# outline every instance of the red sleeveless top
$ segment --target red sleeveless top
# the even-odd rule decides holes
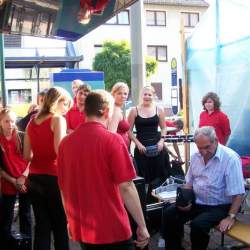
[[[4,170],[11,176],[15,178],[17,178],[21,176],[25,170],[28,164],[28,162],[23,159],[21,153],[16,149],[17,137],[16,132],[13,132],[11,140],[7,140],[5,136],[1,135],[0,136],[0,143],[3,154],[3,162],[4,166],[2,166],[3,170]],[[3,178],[1,180],[1,186],[2,190],[1,190],[3,194],[7,194],[9,195],[16,194],[17,192],[16,188],[9,182]]]
[[[127,146],[128,148],[129,146],[129,140],[128,133],[130,126],[130,125],[126,119],[122,119],[119,123],[117,129],[117,133],[121,135],[124,141]]]
[[[57,156],[54,147],[54,134],[51,128],[51,123],[52,117],[49,117],[40,124],[36,124],[34,118],[30,122],[27,129],[27,132],[29,136],[31,147],[33,154],[30,167],[30,174],[44,174],[57,176]]]

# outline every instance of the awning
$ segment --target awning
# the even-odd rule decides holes
[[[63,57],[5,57],[5,68],[32,68],[35,66],[42,68],[61,67],[74,68],[75,64],[78,63],[83,60],[83,56],[67,56]]]

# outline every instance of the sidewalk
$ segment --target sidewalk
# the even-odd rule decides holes
[[[214,250],[221,246],[220,245],[221,236],[220,232],[212,230],[210,234],[210,241],[209,243],[208,250]],[[163,247],[158,247],[159,236],[160,237],[159,233],[155,233],[157,234],[151,235],[151,238],[149,246],[149,250],[165,250],[165,248]],[[187,225],[185,225],[185,233],[183,243],[183,247],[187,250],[191,250],[190,239],[189,240],[190,227]],[[226,249],[231,249],[231,247],[241,246],[242,245],[238,242],[229,237],[225,236],[225,245]],[[250,215],[239,215],[240,219],[244,219],[245,222],[250,224]],[[78,243],[72,242],[71,243],[71,250],[81,250]],[[244,250],[250,250],[250,247],[245,247]]]
[[[220,247],[221,235],[221,233],[215,230],[211,230],[210,237],[209,245],[208,246],[208,250],[214,250]],[[184,246],[185,250],[189,250],[191,249],[190,238],[189,240],[190,227],[187,225],[185,225],[185,231],[183,243],[183,248]],[[150,246],[149,250],[166,250],[163,248],[158,247],[159,233],[158,233],[150,237],[152,238],[151,239]],[[225,236],[225,245],[226,249],[231,249],[231,247],[241,246],[242,245],[238,242],[227,236]],[[239,214],[239,219],[245,222],[250,224],[250,214]],[[245,247],[244,250],[250,250],[250,247]]]

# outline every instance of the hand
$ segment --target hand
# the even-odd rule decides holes
[[[16,182],[15,186],[17,190],[21,193],[25,193],[27,192],[26,181],[27,178],[23,175],[22,175],[16,179]]]
[[[26,182],[27,177],[26,177],[23,175],[19,176],[16,180],[16,184],[19,185],[24,185]]]
[[[224,232],[230,229],[233,225],[235,221],[236,220],[229,217],[227,217],[222,220],[221,221],[219,225],[219,228],[221,232]]]
[[[148,245],[150,236],[146,227],[147,226],[140,227],[139,225],[136,231],[137,236],[137,240],[135,241],[136,247],[140,248],[141,249],[142,249]]]
[[[190,204],[189,204],[186,206],[185,207],[177,206],[178,209],[183,212],[187,212],[191,210],[192,204],[191,202]]]
[[[141,154],[145,154],[146,151],[146,147],[144,146],[140,143],[139,143],[136,145],[138,149]]]
[[[25,184],[23,185],[17,185],[16,188],[18,191],[18,192],[23,193],[27,193],[28,189],[27,191],[27,188]]]

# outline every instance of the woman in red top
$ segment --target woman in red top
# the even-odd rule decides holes
[[[6,108],[0,112],[0,136],[1,158],[0,173],[2,176],[2,183],[1,183],[3,203],[3,211],[2,220],[0,224],[1,232],[0,230],[1,243],[0,241],[1,248],[6,249],[10,249],[8,245],[8,240],[10,236],[11,231],[11,227],[14,215],[14,207],[16,200],[18,194],[19,200],[19,212],[20,232],[25,234],[31,237],[31,221],[30,202],[26,193],[27,189],[25,183],[28,167],[28,162],[23,159],[22,154],[22,148],[21,141],[16,129],[15,123],[16,119],[16,115],[8,109]]]
[[[51,230],[54,235],[54,242],[55,250],[69,250],[67,227],[67,223],[57,182],[57,154],[59,145],[62,139],[66,134],[66,122],[63,116],[68,110],[71,102],[71,97],[65,90],[57,87],[58,88],[50,88],[46,94],[45,97],[43,106],[39,112],[30,122],[26,130],[24,145],[24,157],[31,162],[29,174],[29,187],[28,187],[35,218],[35,229],[34,250],[49,250],[51,242]]]
[[[124,105],[127,100],[129,92],[129,89],[127,84],[123,82],[117,82],[117,83],[113,85],[111,92],[111,93],[114,98],[115,102],[114,111],[110,121],[109,120],[108,129],[111,131],[116,132],[121,135],[128,148],[130,143],[128,133],[130,126],[125,116],[123,109]]]
[[[85,114],[84,112],[85,100],[87,96],[90,92],[91,91],[91,87],[90,86],[86,84],[81,84],[76,91],[76,105],[73,106],[67,113],[65,117],[67,122],[67,133],[70,133],[74,131],[81,123],[85,122]]]
[[[220,109],[221,103],[219,98],[217,94],[213,92],[208,92],[202,99],[202,103],[204,110],[200,115],[199,127],[207,126],[211,126],[215,129],[218,140],[220,144],[226,145],[226,144],[231,133],[230,124],[229,120],[226,114],[221,111]]]

